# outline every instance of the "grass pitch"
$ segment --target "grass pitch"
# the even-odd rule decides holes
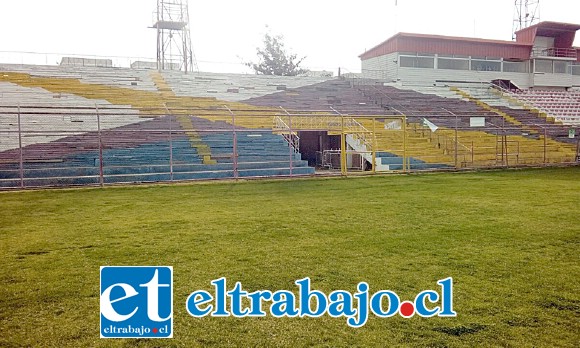
[[[580,342],[580,168],[453,174],[251,182],[0,193],[0,333],[0,346],[108,347],[197,346],[505,346],[577,346]],[[191,291],[202,289],[211,291],[210,280],[227,276],[229,289],[238,280],[248,290],[295,290],[294,280],[310,276],[313,288],[329,293],[339,288],[354,292],[357,282],[367,281],[372,290],[391,289],[405,301],[425,289],[439,289],[436,280],[454,277],[454,308],[457,318],[371,318],[363,328],[349,328],[344,318],[209,318],[194,319],[185,312],[185,300]],[[99,340],[99,267],[103,265],[174,265],[174,340]]]

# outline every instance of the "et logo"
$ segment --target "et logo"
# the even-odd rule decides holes
[[[173,269],[169,266],[102,266],[100,270],[100,338],[173,338]]]

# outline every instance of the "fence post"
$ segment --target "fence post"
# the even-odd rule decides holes
[[[233,143],[232,152],[232,158],[234,169],[233,167],[234,173],[234,180],[238,180],[239,175],[238,164],[238,135],[236,131],[236,114],[226,105],[224,105],[224,108],[226,108],[232,117],[232,139]]]
[[[506,168],[509,168],[509,150],[507,140],[507,136],[505,128],[503,128],[502,133],[503,131],[502,142],[503,146],[502,144],[503,149],[502,152],[505,153],[505,164]]]
[[[20,103],[18,103],[18,128],[19,150],[19,169],[20,187],[24,189],[24,180],[23,161],[23,155],[22,140],[21,119],[21,114]]]
[[[290,144],[289,149],[290,156],[289,171],[289,175],[292,176],[293,174],[293,161],[294,153],[292,144]],[[289,134],[291,140],[292,138],[293,133],[292,126],[292,115],[289,115]]]
[[[403,172],[407,172],[407,130],[406,115],[403,115],[403,163]]]
[[[235,121],[235,113],[226,105],[223,106],[228,110],[232,118],[232,123],[233,145],[232,154],[233,160],[233,172],[234,178],[236,181],[239,177],[238,162],[238,152],[237,135]]]
[[[547,131],[545,127],[544,128],[544,149],[543,163],[546,164],[547,162]]]
[[[173,181],[174,177],[173,162],[174,164],[173,158],[173,154],[172,135],[172,116],[169,112],[168,118],[169,126],[169,151],[170,159],[169,157],[170,167],[170,181]]]
[[[495,146],[496,153],[495,154],[495,164],[496,168],[498,164],[498,157],[499,153],[498,152],[499,136],[499,132],[497,128],[496,128]]]
[[[233,138],[233,161],[234,177],[236,180],[239,178],[238,157],[238,145],[236,128],[235,121],[235,115],[232,111],[232,118]]]
[[[290,160],[289,167],[289,175],[293,177],[293,169],[294,165],[293,163],[296,153],[300,153],[299,144],[298,139],[299,141],[298,132],[295,137],[293,137],[292,120],[292,115],[285,109],[281,106],[278,107],[285,112],[288,117],[288,127],[289,133],[288,137],[289,149]]]
[[[375,117],[372,117],[372,126],[373,124],[372,131],[372,165],[371,163],[372,173],[375,174],[376,172],[376,149],[377,145],[376,140],[376,124],[375,126],[376,121]]]
[[[344,116],[340,115],[341,119],[341,170],[341,174],[346,176],[347,172],[346,143],[345,131],[344,126]]]
[[[232,117],[233,140],[233,162],[234,178],[237,180],[239,176],[238,159],[238,145],[236,128],[235,121],[235,113],[234,113],[230,110]]]
[[[454,153],[455,168],[458,169],[459,169],[458,157],[458,116],[459,115],[455,114],[455,129],[454,136],[455,140],[454,149],[455,155]]]
[[[474,167],[474,141],[472,141],[471,146],[471,166]]]
[[[580,138],[577,140],[576,153],[574,161],[578,163],[579,161],[580,163]]]
[[[173,156],[172,135],[172,115],[168,108],[166,103],[164,103],[164,107],[168,118],[169,138],[169,157],[170,177],[170,181],[173,181],[174,174],[173,167]]]
[[[102,136],[101,132],[100,115],[100,114],[98,106],[95,102],[95,107],[97,119],[98,135],[99,157],[99,183],[102,188],[104,185],[104,178],[103,159],[103,155]]]

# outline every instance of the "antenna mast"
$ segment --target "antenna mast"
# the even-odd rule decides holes
[[[539,23],[540,19],[540,11],[539,0],[515,0],[515,4],[513,24],[512,33],[512,40],[515,40],[515,32],[524,29],[537,23]]]
[[[186,73],[199,70],[195,56],[192,49],[189,25],[189,13],[187,0],[157,0],[157,10],[154,14],[155,22],[152,28],[157,29],[157,68],[159,71],[166,70],[181,70]]]

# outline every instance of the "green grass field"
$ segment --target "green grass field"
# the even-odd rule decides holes
[[[278,181],[227,182],[166,186],[140,186],[99,189],[57,190],[0,193],[0,248],[2,263],[0,271],[0,347],[43,346],[64,347],[247,346],[431,346],[579,347],[580,335],[580,167],[575,168],[468,173]],[[196,319],[186,314],[185,301],[190,292],[199,289],[213,290],[210,280],[227,276],[229,286],[239,280],[247,290],[295,290],[294,280],[310,276],[314,287],[327,293],[340,288],[354,292],[357,282],[367,281],[372,290],[389,289],[409,300],[424,289],[439,289],[436,280],[454,277],[454,308],[457,318],[371,318],[363,328],[348,328],[344,318],[206,318]],[[172,265],[174,269],[174,338],[166,340],[105,340],[99,338],[99,267],[103,265]]]

